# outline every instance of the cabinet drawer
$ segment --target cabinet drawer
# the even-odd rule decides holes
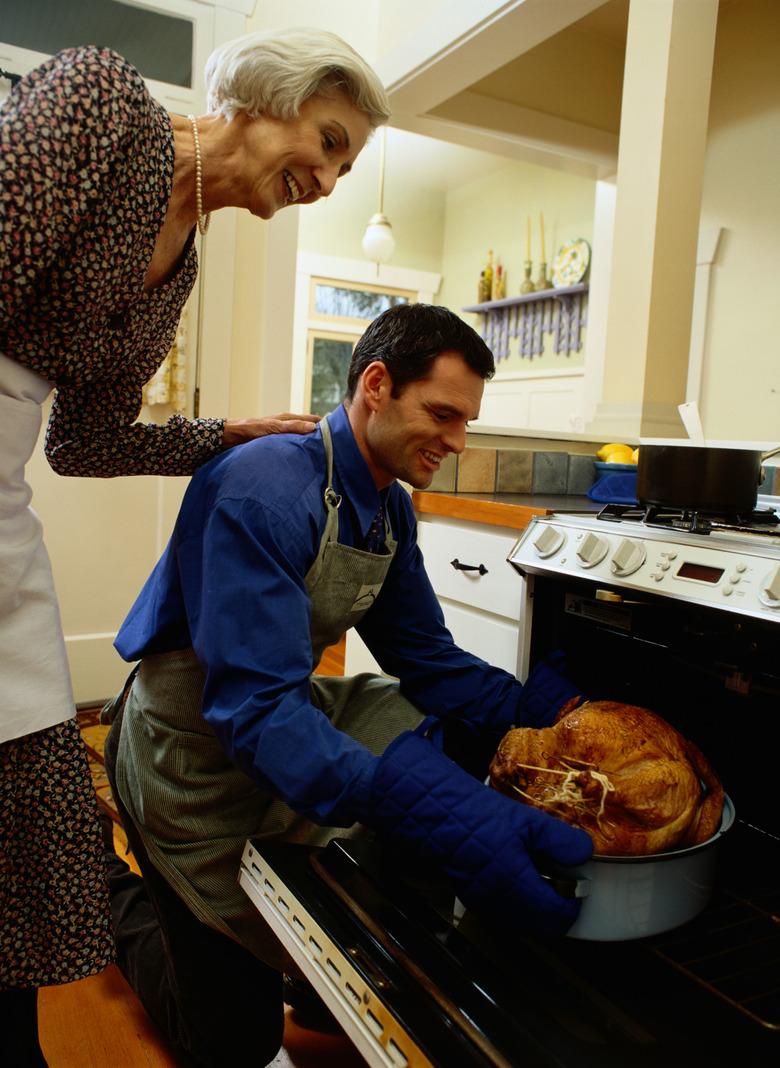
[[[519,620],[522,591],[522,581],[506,559],[519,536],[518,531],[486,530],[473,526],[422,521],[418,525],[418,542],[424,557],[426,569],[437,596],[442,597],[514,620]],[[487,572],[457,570],[451,563],[455,558],[461,563],[478,567],[482,564]]]
[[[518,650],[518,625],[505,619],[484,616],[471,609],[447,602],[443,602],[442,607],[446,624],[458,646],[491,664],[504,669],[515,676],[517,672]]]

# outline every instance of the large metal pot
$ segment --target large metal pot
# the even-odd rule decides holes
[[[758,487],[761,481],[762,451],[750,448],[682,445],[644,444],[639,447],[636,494],[640,504],[709,512],[743,514],[752,512],[756,505]]]
[[[673,929],[689,921],[704,909],[711,895],[716,865],[718,842],[734,823],[735,813],[731,799],[726,796],[720,828],[714,836],[699,845],[659,854],[635,857],[595,856],[585,863],[561,873],[563,881],[553,877],[552,883],[562,891],[583,899],[580,914],[567,935],[572,938],[599,941],[623,941],[645,937]]]

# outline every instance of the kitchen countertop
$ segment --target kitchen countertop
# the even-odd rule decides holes
[[[604,506],[584,496],[501,493],[466,493],[414,490],[411,496],[417,515],[430,514],[521,530],[525,529],[533,516],[556,512],[597,512]]]

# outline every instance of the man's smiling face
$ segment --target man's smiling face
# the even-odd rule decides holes
[[[418,489],[427,488],[447,454],[463,452],[468,423],[478,417],[484,386],[483,378],[470,367],[457,351],[444,351],[432,361],[428,375],[405,384],[398,396],[392,396],[392,380],[384,365],[378,364],[385,376],[366,427],[365,452],[368,464],[377,486],[382,488],[398,478]]]

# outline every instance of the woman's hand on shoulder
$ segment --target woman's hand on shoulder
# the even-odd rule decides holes
[[[255,419],[231,420],[225,422],[223,434],[223,447],[229,448],[262,436],[285,433],[306,434],[313,431],[320,420],[320,416],[311,414],[302,414],[284,413],[278,415]]]

